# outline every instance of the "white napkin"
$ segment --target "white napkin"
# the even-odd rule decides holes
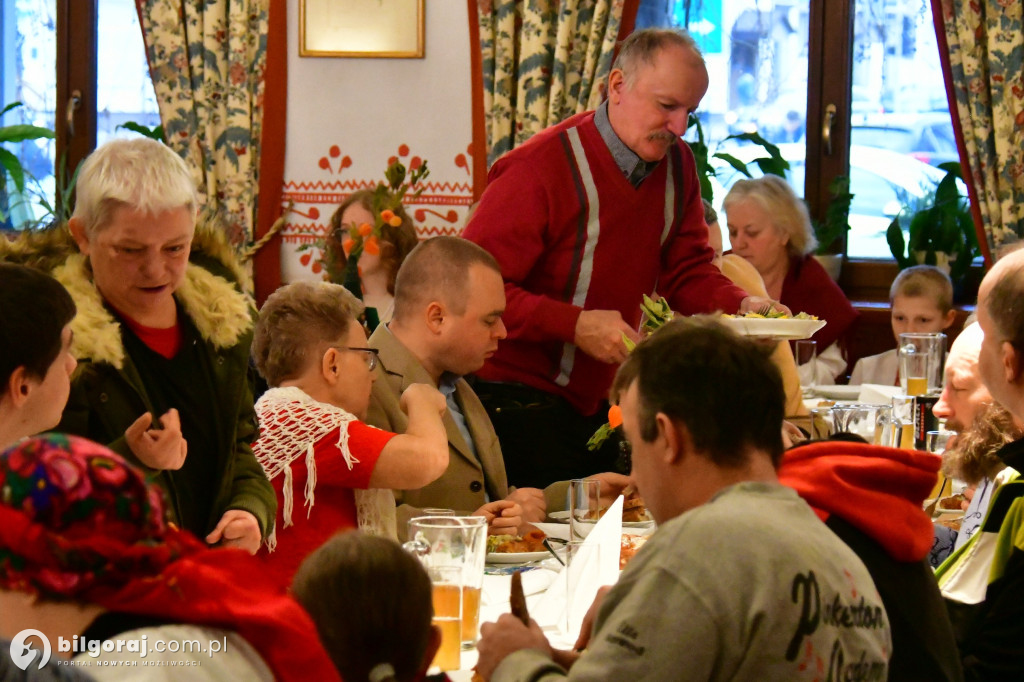
[[[901,388],[897,386],[890,386],[874,384],[863,384],[858,399],[860,403],[869,404],[879,404],[886,405],[891,404],[892,398],[901,392]]]
[[[585,561],[573,562],[570,577],[575,585],[573,619],[576,629],[601,586],[613,584],[618,580],[622,529],[622,507],[624,498],[620,496],[598,522],[584,541],[584,547],[601,547],[596,566]],[[556,627],[560,633],[573,637],[576,633],[567,631],[566,615],[567,605],[567,580],[566,569],[564,566],[539,601],[536,607],[531,609],[531,616],[543,627]],[[587,556],[585,548],[582,555]]]

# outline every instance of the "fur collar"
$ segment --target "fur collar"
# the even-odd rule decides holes
[[[13,241],[0,237],[0,259],[32,266],[48,271],[69,291],[77,306],[77,314],[71,325],[74,335],[72,354],[78,359],[111,364],[119,370],[123,368],[124,352],[119,323],[104,305],[101,297],[93,282],[88,259],[79,252],[66,224],[44,230],[22,232]],[[214,274],[197,263],[214,260],[248,291],[252,290],[250,278],[223,233],[208,223],[199,222],[192,243],[192,256],[184,281],[174,295],[203,338],[218,349],[231,348],[252,326],[253,301],[248,295],[239,291],[229,280]]]
[[[219,350],[234,346],[252,326],[251,300],[226,280],[190,263],[186,271],[185,280],[174,295],[195,325],[202,338]],[[53,271],[53,276],[65,286],[75,301],[78,311],[71,325],[74,335],[72,353],[77,359],[110,364],[119,370],[123,368],[125,350],[122,342],[120,325],[103,303],[102,297],[92,281],[87,259],[82,254],[74,254]]]

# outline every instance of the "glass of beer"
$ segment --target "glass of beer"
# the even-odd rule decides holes
[[[425,516],[412,519],[409,523],[409,536],[411,540],[403,546],[418,557],[430,574],[437,569],[453,568],[458,571],[458,579],[445,582],[449,586],[455,583],[459,591],[460,610],[459,647],[471,648],[476,642],[479,616],[480,594],[482,588],[486,551],[487,526],[485,517]],[[439,591],[435,587],[435,610]]]
[[[463,606],[461,580],[462,572],[460,566],[438,566],[427,569],[432,582],[433,617],[432,623],[438,626],[442,634],[441,644],[431,664],[431,668],[436,667],[443,671],[452,671],[461,669],[462,612]]]
[[[941,392],[946,343],[946,336],[942,333],[905,333],[899,335],[898,357],[901,388],[906,396],[937,395]]]

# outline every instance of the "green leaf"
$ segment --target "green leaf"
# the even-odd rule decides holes
[[[628,352],[632,352],[636,347],[636,343],[631,340],[623,331],[621,333],[622,340]]]
[[[614,431],[610,424],[606,423],[599,427],[587,442],[587,449],[593,451],[598,450]]]
[[[18,192],[23,192],[25,187],[25,182],[24,171],[20,161],[13,153],[6,149],[0,147],[0,164],[11,177]]]
[[[164,142],[164,130],[162,125],[158,125],[152,128],[140,124],[133,121],[129,121],[117,126],[117,129],[124,129],[132,131],[154,140]]]
[[[3,108],[0,112],[0,116],[17,107],[22,106],[23,103],[19,101],[16,101],[9,104]]]
[[[0,127],[0,143],[13,142],[19,142],[27,140],[42,139],[52,139],[56,136],[53,131],[42,127],[24,124],[17,124],[13,125]]]
[[[747,167],[747,164],[732,155],[725,153],[715,153],[713,157],[723,160],[736,170],[748,178],[752,177]]]
[[[886,233],[886,238],[893,256],[901,269],[909,266],[910,262],[906,254],[906,244],[898,215],[892,221],[888,227]]]

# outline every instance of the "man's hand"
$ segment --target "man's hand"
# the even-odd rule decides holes
[[[400,397],[400,408],[408,415],[411,409],[421,406],[435,409],[442,417],[447,408],[446,400],[443,394],[432,386],[421,383],[413,383],[407,387]]]
[[[472,516],[484,516],[487,520],[489,534],[494,535],[509,534],[513,535],[517,534],[519,528],[523,523],[523,511],[519,504],[509,500],[500,500],[487,503],[474,512]]]
[[[179,470],[185,461],[187,450],[187,443],[182,435],[179,416],[176,409],[172,408],[160,418],[162,425],[160,429],[153,428],[153,416],[147,412],[140,416],[125,432],[125,438],[129,447],[139,460],[148,467],[159,470]]]
[[[496,623],[485,623],[480,626],[481,637],[477,644],[478,658],[476,672],[486,680],[490,679],[495,669],[508,655],[523,649],[538,649],[550,657],[552,653],[551,647],[538,624],[532,618],[528,628],[514,615],[507,613],[500,616]]]
[[[577,640],[574,646],[574,651],[579,652],[584,650],[587,646],[593,635],[593,627],[597,613],[605,597],[612,588],[612,586],[602,586],[598,591],[582,622],[580,632]]]
[[[542,490],[535,488],[517,488],[504,499],[513,502],[519,505],[523,512],[523,517],[524,521],[529,523],[544,522],[547,515],[546,500]]]
[[[261,535],[258,521],[254,515],[247,511],[236,509],[232,509],[225,512],[216,527],[204,540],[209,544],[242,549],[254,555],[260,547]]]
[[[755,312],[761,313],[767,306],[774,310],[791,316],[792,312],[789,308],[779,302],[766,297],[756,296],[748,296],[742,300],[739,309],[738,313]]]
[[[628,476],[612,472],[605,472],[586,477],[590,480],[596,480],[600,482],[599,490],[600,500],[600,508],[605,509],[611,506],[619,496],[625,493],[627,488],[635,488],[633,480]]]
[[[588,355],[600,361],[611,364],[619,364],[627,358],[628,352],[622,339],[624,335],[635,343],[641,341],[638,332],[627,325],[618,311],[600,310],[584,310],[578,317],[575,329],[574,344]]]

